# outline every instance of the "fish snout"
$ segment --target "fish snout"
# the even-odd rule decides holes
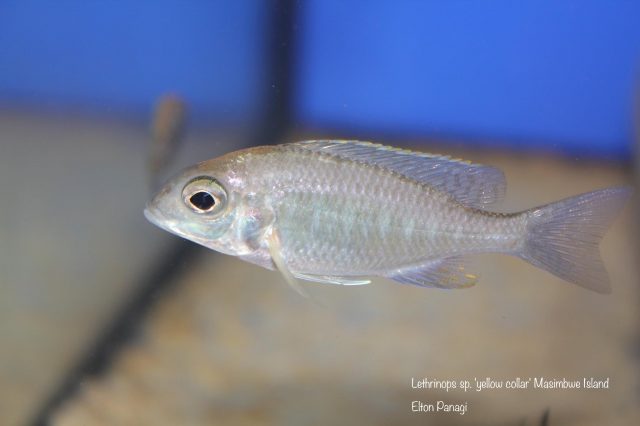
[[[157,207],[154,206],[152,202],[149,202],[144,209],[144,215],[147,220],[155,225],[159,226],[162,222],[162,218],[157,208]]]

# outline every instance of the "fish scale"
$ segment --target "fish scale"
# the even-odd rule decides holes
[[[274,180],[264,179],[249,180],[248,185],[286,188],[270,197],[268,203],[272,205],[278,218],[278,229],[282,236],[283,255],[292,269],[313,273],[325,273],[330,269],[332,273],[346,276],[369,274],[416,264],[430,258],[459,255],[482,251],[502,251],[510,241],[507,237],[519,238],[510,222],[523,223],[521,218],[498,215],[470,209],[428,186],[381,168],[337,158],[328,158],[311,168],[305,166],[318,154],[298,149],[290,149],[272,153],[268,158],[246,158],[246,167],[254,170],[256,176],[267,176]],[[289,170],[284,180],[277,172],[278,168]],[[482,228],[484,238],[474,238]],[[406,223],[413,223],[413,229],[407,228]]]

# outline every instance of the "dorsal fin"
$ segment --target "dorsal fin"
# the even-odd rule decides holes
[[[443,156],[401,149],[368,142],[340,140],[312,140],[290,144],[315,152],[321,152],[355,161],[379,166],[403,175],[409,178],[429,185],[452,196],[459,202],[470,207],[482,208],[489,204],[495,203],[501,200],[504,195],[506,184],[503,173],[497,168],[472,163]]]

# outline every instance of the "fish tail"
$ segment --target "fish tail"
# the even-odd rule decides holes
[[[602,261],[599,251],[599,243],[613,219],[622,208],[632,193],[632,189],[628,187],[612,187],[579,195],[527,211],[528,218],[526,236],[521,251],[517,254],[526,261],[563,279],[599,293],[611,293],[608,275]]]

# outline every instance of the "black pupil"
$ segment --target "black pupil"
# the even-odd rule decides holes
[[[215,205],[215,201],[212,195],[204,191],[200,191],[192,195],[189,199],[193,206],[194,206],[200,210],[206,211],[210,209]]]

